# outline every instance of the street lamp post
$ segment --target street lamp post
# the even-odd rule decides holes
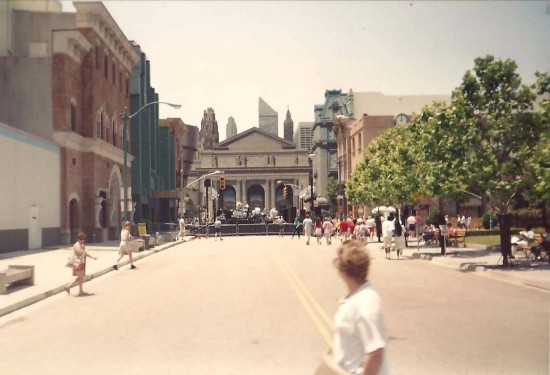
[[[336,159],[332,157],[327,153],[327,158],[337,163],[338,168],[337,171],[338,186],[337,187],[337,203],[339,207],[344,205],[343,198],[343,192],[341,178],[341,171],[342,159],[343,158],[339,157]],[[312,157],[318,155],[315,153],[307,155],[309,156],[310,173],[311,171],[312,173]],[[310,177],[311,181],[313,176],[311,173]],[[346,215],[345,209],[344,211],[344,215]]]
[[[280,180],[278,180],[276,181],[278,185],[282,184],[294,187],[298,189],[297,192],[299,194],[303,187],[301,185],[291,184],[293,183],[288,183],[284,181]],[[296,194],[293,194],[293,200],[292,204],[294,204],[294,195]]]
[[[196,183],[201,180],[212,175],[224,173],[223,171],[217,170],[212,172],[211,172],[204,175],[196,179],[185,186],[184,188],[187,188],[195,183]],[[200,224],[200,205],[199,203],[199,226]],[[200,183],[199,185],[199,200],[200,198]],[[207,211],[208,209],[208,195],[207,197]],[[206,191],[207,195],[208,193],[208,188]]]
[[[311,214],[313,214],[314,202],[315,198],[314,200],[313,173],[313,161],[311,157],[316,154],[310,154],[308,158],[309,172],[310,195],[310,210]]]
[[[165,102],[157,101],[148,103],[140,108],[134,113],[131,115],[127,115],[127,107],[124,108],[124,113],[119,116],[123,122],[123,183],[123,189],[124,187],[123,196],[124,201],[123,206],[124,211],[123,213],[124,221],[128,221],[128,209],[127,205],[128,195],[127,167],[127,130],[127,126],[128,120],[132,118],[142,111],[145,108],[151,105],[156,104],[165,104],[177,109],[181,108],[181,104],[176,104]]]

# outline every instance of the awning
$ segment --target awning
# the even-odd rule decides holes
[[[330,206],[330,204],[327,198],[320,196],[315,199],[314,207],[321,207],[321,208]]]

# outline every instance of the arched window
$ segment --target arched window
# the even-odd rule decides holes
[[[102,121],[102,117],[101,112],[98,112],[96,122],[96,136],[97,138],[101,138],[101,134],[102,128],[101,129]]]
[[[71,130],[76,133],[77,129],[76,108],[76,103],[72,102],[71,101],[70,110],[70,120]]]
[[[116,116],[114,117],[112,121],[112,143],[115,147],[116,145],[116,122],[115,120]]]
[[[104,59],[104,74],[105,78],[109,79],[108,78],[108,73],[109,67],[108,58],[105,54]]]

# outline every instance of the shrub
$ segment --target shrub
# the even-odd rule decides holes
[[[491,227],[490,222],[492,219],[492,227],[494,228],[498,225],[498,221],[496,217],[491,210],[487,210],[482,216],[481,219],[483,228],[488,229]]]
[[[430,224],[437,225],[438,221],[439,210],[435,209],[434,210],[430,212],[427,218],[427,223]]]

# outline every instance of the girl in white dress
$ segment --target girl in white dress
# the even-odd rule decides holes
[[[137,267],[133,264],[132,251],[132,245],[131,241],[134,237],[130,233],[130,227],[131,225],[129,221],[125,221],[123,227],[121,231],[121,241],[119,247],[119,257],[116,263],[113,267],[114,270],[118,270],[118,264],[124,255],[128,255],[130,263],[131,264],[130,269],[136,269]]]

